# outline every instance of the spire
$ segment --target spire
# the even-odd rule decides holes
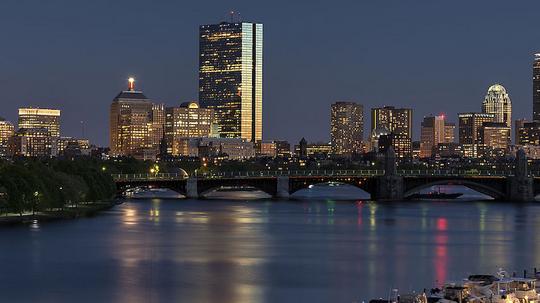
[[[131,77],[129,78],[128,79],[128,90],[130,91],[134,91],[135,89],[135,78]]]

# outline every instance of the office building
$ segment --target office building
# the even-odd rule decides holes
[[[363,114],[363,106],[353,102],[337,102],[331,105],[331,137],[332,153],[335,155],[341,155],[350,156],[354,154],[362,152],[362,147],[364,123]]]
[[[383,153],[387,151],[390,146],[392,146],[395,152],[397,158],[402,160],[404,159],[411,158],[413,154],[411,138],[405,135],[395,134],[394,132],[389,134],[380,136],[378,144],[379,148],[379,151]]]
[[[446,137],[445,118],[443,114],[438,116],[431,116],[425,117],[421,124],[421,130],[420,151],[419,158],[428,158],[432,156],[434,151],[434,147],[440,143],[444,143]]]
[[[445,121],[445,133],[444,142],[447,143],[451,143],[455,142],[455,131],[456,127],[455,123]]]
[[[150,99],[145,96],[142,91],[135,90],[135,80],[130,78],[128,84],[128,90],[122,91],[114,98],[110,108],[110,156],[131,156],[141,160],[154,159],[157,153],[152,130],[153,122],[152,118],[154,107]]]
[[[371,111],[371,131],[378,129],[385,128],[391,133],[402,135],[407,137],[412,138],[412,109],[406,108],[397,108],[390,106],[386,106],[382,108],[373,108]]]
[[[159,150],[161,142],[164,138],[165,116],[165,108],[164,104],[152,104],[151,126],[149,130],[149,134],[151,137],[151,141],[152,149]]]
[[[263,94],[262,90],[263,64],[263,24],[242,22],[234,23],[223,22],[219,24],[205,25],[200,26],[199,55],[199,100],[201,107],[213,109],[216,123],[220,137],[229,138],[241,138],[254,142],[262,140],[262,101]]]
[[[392,146],[397,153],[398,149],[401,153],[400,157],[404,158],[412,156],[412,148],[411,144],[412,140],[412,109],[406,108],[397,108],[390,106],[386,106],[382,108],[373,108],[371,111],[371,133],[379,138],[375,140],[372,136],[372,141],[376,140],[378,142],[372,142],[372,146],[377,150],[381,151],[387,147],[380,148],[381,137],[385,143],[392,142],[399,145]],[[407,146],[402,144],[410,144]]]
[[[482,151],[484,156],[495,157],[501,157],[505,155],[511,142],[511,128],[506,125],[508,124],[501,122],[486,122],[481,126],[480,130],[482,141]]]
[[[517,144],[522,146],[531,145],[536,146],[540,146],[540,121],[536,121],[534,122],[525,122],[522,127],[518,128],[518,133]]]
[[[459,123],[459,143],[463,148],[463,152],[465,157],[471,157],[475,158],[479,156],[479,148],[483,144],[482,139],[481,128],[484,122],[494,122],[494,114],[482,113],[462,113],[458,115]]]
[[[523,119],[516,119],[514,125],[514,142],[516,145],[520,144],[519,141],[519,133],[521,128],[523,128],[528,121],[526,119],[522,118]]]
[[[27,108],[20,108],[18,111],[18,129],[40,129],[40,133],[44,130],[48,132],[49,136],[54,137],[60,137],[60,119],[61,111],[56,109]]]
[[[15,130],[14,125],[10,122],[5,120],[2,118],[0,118],[0,158],[4,158],[8,156],[8,152],[9,142],[10,138],[14,136]]]
[[[501,123],[505,123],[506,126],[510,128],[512,127],[512,117],[511,119],[512,108],[511,101],[508,94],[506,90],[501,84],[496,84],[489,87],[488,91],[482,104],[482,112],[485,113],[494,115],[494,122]]]
[[[184,102],[178,107],[168,107],[165,111],[165,135],[167,147],[167,153],[174,156],[187,155],[188,152],[187,147],[183,139],[190,138],[209,137],[211,133],[214,119],[214,112],[212,109],[200,108],[196,102]]]
[[[58,156],[58,150],[57,146],[58,138],[50,136],[50,131],[46,128],[24,128],[18,130],[10,140],[9,143],[10,156],[20,156],[27,157],[48,158]]]

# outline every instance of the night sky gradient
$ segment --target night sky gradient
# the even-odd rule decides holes
[[[447,113],[450,121],[457,122],[457,112],[480,111],[482,101],[489,85],[498,82],[507,88],[513,103],[513,118],[531,118],[532,106],[531,66],[534,52],[540,51],[540,1],[454,1],[415,1],[411,0],[377,1],[157,1],[1,0],[0,5],[0,76],[1,100],[0,115],[16,123],[17,108],[24,106],[54,107],[62,109],[62,135],[81,136],[80,120],[85,121],[85,135],[98,145],[108,145],[109,106],[116,93],[125,88],[128,75],[136,76],[138,86],[148,97],[171,106],[198,98],[198,25],[226,21],[230,10],[239,11],[243,20],[264,23],[264,122],[263,135],[265,139],[285,139],[295,143],[303,136],[310,141],[328,141],[330,104],[336,101],[356,101],[363,104],[366,116],[365,134],[369,132],[369,108],[387,105],[412,107],[414,111],[414,137],[418,139],[421,119],[426,114]]]

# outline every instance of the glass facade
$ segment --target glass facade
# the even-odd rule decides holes
[[[233,138],[241,138],[253,141],[262,140],[262,81],[263,47],[263,25],[254,23],[224,23],[200,26],[199,57],[199,102],[201,107],[213,109],[215,114],[215,119],[220,137]]]

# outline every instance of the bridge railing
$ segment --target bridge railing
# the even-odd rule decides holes
[[[189,178],[186,174],[172,173],[159,173],[157,174],[112,174],[113,179],[116,181],[137,181],[158,180],[180,180]]]
[[[284,170],[272,171],[256,171],[234,172],[226,172],[198,173],[195,176],[199,178],[252,178],[261,177],[298,176],[302,176],[306,177],[311,176],[367,176],[365,177],[383,175],[385,170]]]
[[[277,171],[256,171],[234,172],[213,172],[207,173],[197,172],[194,177],[205,179],[224,178],[257,178],[286,176],[293,177],[337,177],[342,176],[371,177],[384,175],[384,170],[279,170]],[[513,171],[509,170],[497,170],[489,171],[449,169],[450,170],[398,170],[397,175],[409,177],[444,176],[513,176]],[[113,179],[118,182],[154,181],[155,180],[183,180],[188,178],[187,174],[171,173],[160,173],[156,174],[113,174]],[[531,176],[540,177],[540,171],[536,172],[531,172]]]
[[[450,169],[445,170],[398,170],[396,174],[403,176],[502,176],[513,176],[514,172],[510,170],[495,170],[491,171],[485,170],[470,170]]]

